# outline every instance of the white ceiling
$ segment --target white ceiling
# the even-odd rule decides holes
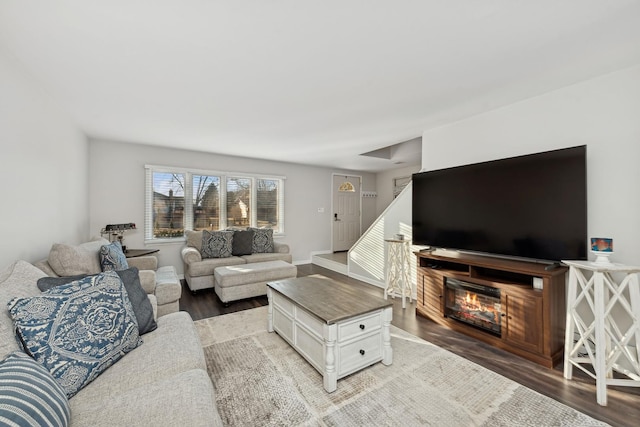
[[[116,140],[375,172],[399,166],[398,162],[420,163],[420,153],[410,152],[406,159],[359,155],[419,137],[428,129],[615,70],[640,63],[640,0],[387,0],[101,0],[1,0],[0,5],[0,45],[10,52],[28,73],[64,108],[88,136]]]

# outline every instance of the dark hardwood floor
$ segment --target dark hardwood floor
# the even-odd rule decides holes
[[[615,426],[636,426],[640,424],[640,388],[624,387],[608,387],[608,405],[604,407],[597,404],[596,397],[595,381],[574,367],[573,380],[564,380],[562,363],[551,370],[439,325],[415,314],[415,303],[409,305],[403,310],[399,299],[394,299],[393,325],[513,380],[527,387],[600,420]],[[234,302],[225,308],[212,289],[199,291],[194,296],[183,282],[183,293],[180,302],[180,309],[189,312],[193,319],[197,320],[262,306],[268,305],[266,296]],[[382,289],[318,266],[312,264],[298,265],[298,276],[320,274],[360,288],[365,292],[382,296]]]

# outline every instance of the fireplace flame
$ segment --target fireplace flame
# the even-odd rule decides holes
[[[456,319],[490,331],[499,334],[501,330],[501,318],[500,316],[501,308],[499,292],[493,293],[489,290],[485,291],[481,286],[478,291],[461,286],[457,287],[452,286],[447,288],[446,309],[446,315]]]
[[[473,293],[471,293],[467,291],[466,294],[465,298],[465,302],[466,306],[471,307],[478,307],[478,303],[477,294]]]

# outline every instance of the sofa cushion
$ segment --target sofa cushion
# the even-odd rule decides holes
[[[191,369],[207,369],[202,348],[194,323],[187,312],[175,312],[158,318],[158,329],[144,336],[144,344],[131,352],[97,378],[97,379],[79,392],[71,401],[78,399],[87,400],[106,398],[133,390]]]
[[[27,353],[48,369],[70,398],[127,353],[142,343],[138,333],[138,327],[133,310],[122,281],[115,272],[106,272],[52,288],[39,296],[28,298],[15,298],[10,301],[8,306],[16,328],[16,335]]]
[[[21,260],[15,262],[0,273],[0,312],[0,349],[0,358],[3,358],[10,353],[20,349],[15,337],[12,319],[6,309],[8,302],[15,297],[30,297],[40,295],[40,291],[36,285],[38,279],[45,276],[45,273],[29,263]]]
[[[218,231],[213,231],[203,230],[202,235],[202,248],[201,252],[203,258],[224,258],[232,256],[232,244],[234,232],[226,230]]]
[[[206,371],[201,369],[192,369],[150,383],[134,389],[112,394],[105,393],[87,400],[80,394],[69,401],[73,415],[73,424],[80,426],[102,427],[125,426],[143,426],[166,427],[180,426],[197,427],[214,427],[223,425],[217,410],[213,385]]]
[[[218,258],[204,259],[200,262],[193,263],[186,266],[188,274],[192,277],[213,276],[215,268],[223,266],[243,264],[247,262],[241,257],[232,257],[226,258]]]
[[[102,245],[100,249],[99,256],[102,271],[114,271],[125,270],[129,268],[126,256],[123,251],[120,241],[114,241],[107,245]]]
[[[99,253],[101,246],[110,243],[105,239],[100,239],[75,246],[59,243],[53,244],[48,257],[48,263],[58,276],[71,276],[83,274],[96,274],[102,271],[99,258]]]
[[[246,255],[241,257],[246,263],[253,263],[270,261],[281,260],[290,263],[292,262],[292,255],[288,253],[282,253],[275,252],[271,253],[255,253],[250,255]]]
[[[6,359],[0,362],[0,421],[1,425],[40,426],[67,426],[70,422],[70,410],[68,400],[63,389],[43,366],[24,353],[20,352],[13,352]]]
[[[133,308],[138,326],[139,335],[143,335],[157,328],[157,325],[154,319],[154,314],[152,305],[144,289],[142,288],[139,277],[139,272],[137,268],[134,267],[116,272],[124,284],[129,299]],[[54,287],[70,283],[74,281],[84,279],[88,275],[80,275],[69,277],[45,277],[38,279],[37,284],[38,288],[44,292]]]
[[[250,230],[254,231],[254,235],[252,249],[252,253],[272,253],[274,250],[273,233],[273,229],[250,228]]]
[[[251,255],[253,248],[254,230],[246,230],[242,231],[238,230],[235,230],[233,235],[232,250],[232,255],[237,256],[246,255]]]
[[[295,278],[297,274],[297,267],[292,264],[279,260],[262,262],[233,266],[223,267],[216,269],[215,275],[217,286],[223,287],[231,287],[257,283],[265,283],[270,281],[288,278]]]

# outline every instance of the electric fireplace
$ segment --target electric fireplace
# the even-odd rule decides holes
[[[501,337],[501,308],[500,289],[496,288],[463,281],[451,278],[446,278],[445,287],[445,316],[470,325],[497,336]]]

